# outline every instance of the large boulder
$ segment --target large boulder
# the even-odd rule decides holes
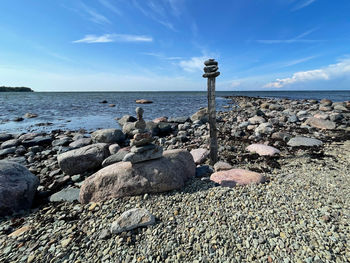
[[[12,162],[0,161],[0,216],[4,216],[12,214],[14,212],[31,208],[32,202],[37,188],[39,184],[39,179],[34,175],[25,167],[17,163]]]
[[[102,143],[97,143],[63,153],[57,156],[59,166],[64,173],[71,175],[82,173],[88,170],[94,169],[100,167],[104,159],[108,157],[109,153],[108,144]]]
[[[101,129],[103,130],[98,130],[92,133],[91,137],[94,143],[111,143],[109,144],[115,143],[122,142],[125,140],[125,136],[123,132],[121,130],[117,129]]]
[[[80,195],[80,202],[84,204],[92,201],[97,202],[109,199],[143,194],[148,193],[155,193],[168,191],[176,189],[182,188],[187,180],[195,176],[196,167],[191,154],[185,150],[172,150],[165,151],[162,158],[134,164],[130,162],[121,162],[107,166],[85,180],[81,188]]]

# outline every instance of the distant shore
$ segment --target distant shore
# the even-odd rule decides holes
[[[0,92],[33,92],[35,91],[30,88],[26,87],[12,87],[0,86]]]

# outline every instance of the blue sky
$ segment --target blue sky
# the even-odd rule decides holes
[[[350,89],[350,0],[344,0],[175,0],[38,0],[34,1],[20,0],[1,0],[0,33],[0,86],[28,86],[37,91],[81,91],[206,90],[206,81],[201,77],[204,60],[210,57],[218,60],[221,74],[217,80],[217,90],[271,90]]]

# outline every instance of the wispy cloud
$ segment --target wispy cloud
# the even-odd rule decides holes
[[[301,0],[303,1],[299,1],[299,2],[292,10],[292,11],[296,11],[304,8],[310,5],[315,2],[317,1],[315,0]]]
[[[313,33],[316,29],[312,29],[312,30],[307,31],[293,38],[287,39],[279,39],[261,40],[257,40],[258,43],[267,44],[284,44],[301,43],[308,43],[323,42],[324,40],[305,39],[303,38]]]
[[[297,84],[315,81],[327,81],[338,78],[345,77],[349,77],[350,71],[350,59],[344,59],[338,63],[329,65],[329,66],[319,69],[312,70],[294,73],[292,77],[281,79],[276,79],[276,81],[271,82],[265,85],[264,88],[281,88],[295,84]]]
[[[99,43],[120,42],[152,42],[154,38],[147,36],[139,35],[119,34],[105,34],[100,36],[94,35],[87,35],[83,38],[78,40],[73,41],[73,43]]]
[[[188,72],[191,72],[202,71],[204,67],[204,61],[208,59],[208,57],[206,56],[202,56],[200,57],[193,57],[188,60],[183,60],[179,62],[179,66],[184,70]]]
[[[162,1],[152,1],[152,0],[145,2],[147,1],[142,1],[142,2],[135,0],[133,0],[132,3],[135,8],[139,10],[142,14],[160,24],[175,32],[177,31],[172,23],[168,20],[167,11],[165,7],[161,5]]]
[[[122,15],[122,13],[120,9],[118,8],[108,0],[99,0],[99,1],[101,4],[112,12],[120,16]]]
[[[90,20],[95,23],[100,24],[111,24],[111,22],[108,18],[101,14],[97,12],[97,11],[80,1],[79,4],[80,7],[82,11],[89,16],[89,20]]]
[[[317,57],[318,56],[310,56],[302,58],[289,61],[285,63],[284,63],[283,67],[288,67],[300,64],[311,60]]]
[[[161,59],[168,60],[180,60],[184,58],[180,57],[176,57],[178,56],[174,57],[176,56],[170,57],[166,56],[161,53],[144,52],[143,52],[141,54],[154,57]]]

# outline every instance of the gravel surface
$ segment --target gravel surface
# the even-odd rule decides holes
[[[165,194],[140,196],[120,199],[98,204],[93,203],[83,206],[77,203],[62,203],[56,206],[49,205],[25,216],[10,220],[3,220],[0,224],[0,262],[253,262],[350,262],[350,175],[350,141],[343,143],[335,143],[325,147],[325,158],[315,159],[302,152],[285,160],[282,169],[273,171],[270,175],[270,182],[264,184],[244,187],[228,188],[218,187],[201,179],[194,179],[181,191],[176,191]],[[109,229],[112,222],[125,211],[135,207],[147,208],[156,218],[156,224],[117,235],[103,235],[105,229]],[[6,236],[12,230],[28,224],[30,230],[15,238]]]

